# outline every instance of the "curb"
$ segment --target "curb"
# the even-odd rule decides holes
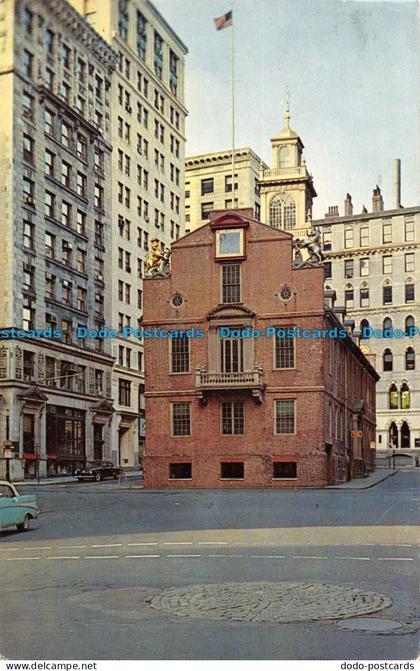
[[[49,480],[48,481],[42,480],[40,482],[30,481],[22,481],[12,482],[13,485],[19,488],[26,487],[43,487],[54,486],[72,486],[78,484],[80,484],[77,479],[71,480],[64,480],[58,479],[53,481]],[[140,479],[138,475],[126,477],[128,480],[135,479]],[[112,482],[111,480],[108,482]]]
[[[393,472],[385,474],[381,479],[376,480],[376,481],[365,486],[355,487],[339,485],[331,486],[326,487],[325,489],[330,490],[351,491],[370,489],[383,482],[387,479],[397,474],[398,470],[394,470]]]

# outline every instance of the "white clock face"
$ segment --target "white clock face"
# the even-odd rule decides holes
[[[217,256],[241,256],[243,253],[243,230],[231,230],[227,231],[217,231]]]

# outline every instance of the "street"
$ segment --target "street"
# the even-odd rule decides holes
[[[418,573],[416,566],[420,536],[418,528],[420,469],[402,471],[368,490],[234,490],[162,491],[122,488],[114,482],[25,487],[25,493],[37,493],[41,514],[27,534],[9,530],[0,533],[0,589],[3,615],[0,639],[0,655],[12,659],[415,659],[418,653],[417,625]],[[369,623],[364,631],[350,624],[344,630],[339,623],[356,615]]]

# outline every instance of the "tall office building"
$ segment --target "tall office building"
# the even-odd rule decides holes
[[[141,324],[143,292],[143,267],[151,239],[157,238],[163,250],[183,233],[185,132],[184,63],[187,48],[149,0],[71,0],[75,7],[118,54],[118,67],[112,82],[112,210],[113,214],[111,271],[112,275],[112,326],[120,331],[126,328],[137,329]],[[113,442],[115,449],[114,460],[127,467],[137,466],[144,441],[144,389],[143,344],[133,337],[124,337],[114,341],[112,346],[115,363],[113,374],[113,391],[115,414],[112,424]]]
[[[336,291],[338,303],[346,308],[348,316],[354,319],[360,330],[371,328],[377,334],[361,340],[362,351],[376,357],[376,368],[381,376],[377,386],[377,456],[391,464],[408,465],[420,465],[420,406],[419,335],[414,330],[420,326],[419,297],[420,239],[420,207],[401,207],[400,164],[398,159],[394,164],[394,201],[391,209],[385,209],[380,188],[373,189],[371,212],[364,207],[361,213],[354,215],[351,197],[347,194],[344,206],[344,215],[340,215],[338,206],[331,206],[324,219],[312,222],[322,230],[326,274],[325,284]],[[367,336],[371,331],[365,330]]]
[[[6,0],[0,4],[0,97],[2,104],[0,123],[0,256],[2,264],[0,279],[0,326],[7,330],[0,341],[0,442],[15,449],[10,471],[13,478],[71,473],[76,464],[90,458],[109,458],[111,454],[112,387],[111,383],[112,361],[110,348],[107,342],[77,339],[76,327],[96,328],[111,318],[110,284],[111,166],[111,79],[118,59],[109,46],[65,0],[25,1]],[[27,330],[27,337],[13,337],[12,327]],[[57,337],[49,337],[55,328],[60,331]]]
[[[185,230],[192,230],[208,221],[210,210],[230,209],[240,207],[252,208],[255,218],[260,219],[260,199],[258,181],[260,169],[269,169],[251,148],[243,148],[234,150],[234,160],[232,166],[232,151],[228,150],[193,156],[186,158],[185,187]],[[233,178],[234,174],[234,194],[233,191]]]

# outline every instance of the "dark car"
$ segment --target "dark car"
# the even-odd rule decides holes
[[[112,478],[117,479],[120,474],[120,468],[114,466],[112,462],[104,461],[91,461],[93,462],[88,462],[82,467],[75,470],[74,474],[78,479],[79,481],[91,479],[98,482],[106,478]]]

